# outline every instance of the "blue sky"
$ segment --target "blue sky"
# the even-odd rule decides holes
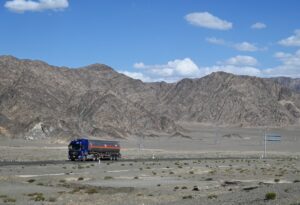
[[[218,0],[86,0],[3,0],[0,10],[1,33],[0,38],[0,55],[11,55],[21,58],[42,60],[57,66],[66,66],[74,68],[96,63],[106,64],[129,76],[147,81],[161,81],[174,82],[184,78],[201,77],[215,71],[224,71],[239,74],[252,75],[265,77],[278,76],[300,77],[300,1],[296,0],[228,0],[224,1]]]

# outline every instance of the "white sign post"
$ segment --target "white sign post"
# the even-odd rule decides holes
[[[264,157],[262,158],[266,158],[267,150],[267,141],[276,142],[282,141],[281,140],[281,136],[277,134],[266,134],[266,133],[265,131],[264,140]]]

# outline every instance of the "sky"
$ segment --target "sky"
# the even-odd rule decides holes
[[[0,0],[0,55],[12,55],[18,58],[41,60],[56,66],[64,66],[75,68],[86,66],[90,64],[99,63],[105,64],[126,75],[147,82],[158,81],[175,82],[185,78],[198,78],[217,71],[223,71],[235,74],[265,77],[285,76],[290,77],[300,77],[300,0],[169,0]]]

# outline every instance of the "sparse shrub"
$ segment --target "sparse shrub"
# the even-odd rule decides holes
[[[188,187],[185,186],[181,187],[181,189],[188,189],[186,188]]]
[[[281,179],[274,179],[274,182],[278,183],[280,180]]]
[[[28,183],[32,183],[36,181],[35,179],[31,179],[27,180]]]
[[[266,200],[274,200],[276,197],[276,193],[272,192],[268,192],[267,194],[266,192],[265,199]]]
[[[208,199],[214,199],[218,198],[218,196],[214,194],[210,194],[212,195],[208,195]]]
[[[109,180],[114,178],[111,176],[106,176],[105,175],[104,180]]]
[[[139,179],[139,177],[137,176],[135,176],[134,179]]]
[[[157,175],[157,173],[153,171],[152,172],[153,175]]]
[[[77,187],[73,189],[70,193],[72,194],[80,191],[82,189],[79,187]]]
[[[81,181],[85,179],[83,177],[79,177],[78,180],[79,181]]]
[[[0,195],[0,198],[7,198],[9,196],[5,195]]]
[[[212,178],[206,178],[205,181],[212,181],[214,179]]]
[[[121,166],[125,166],[125,164],[121,164]]]
[[[297,179],[292,182],[294,183],[299,183],[300,181],[300,179]]]
[[[89,194],[93,194],[98,193],[98,190],[95,188],[90,188],[86,190],[85,193]]]
[[[139,168],[141,172],[143,169],[143,168]]]
[[[78,169],[82,169],[85,168],[81,165],[78,165],[77,167]]]
[[[59,180],[60,183],[65,183],[67,181],[64,179]]]
[[[138,193],[137,196],[143,196],[143,194],[142,193]]]
[[[28,194],[28,196],[31,196],[31,200],[38,201],[45,201],[45,196],[44,198],[43,193],[30,193],[32,194]]]
[[[12,198],[7,198],[3,199],[3,202],[6,203],[15,203],[16,201],[16,199]]]
[[[194,174],[194,171],[189,171],[189,174]]]
[[[178,190],[179,188],[180,187],[176,186],[175,185],[174,190]]]
[[[169,174],[172,175],[175,173],[172,171],[170,171]]]
[[[186,195],[188,196],[183,196],[182,199],[192,199],[193,198],[192,195]]]
[[[45,185],[41,182],[37,183],[37,185],[41,186]]]
[[[162,186],[160,185],[162,184],[157,184],[158,187]]]
[[[52,197],[51,197],[47,200],[50,202],[56,202],[56,198]]]

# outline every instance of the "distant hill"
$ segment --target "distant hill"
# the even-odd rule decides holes
[[[299,122],[300,114],[300,95],[296,90],[300,89],[292,83],[286,83],[288,80],[267,79],[245,76],[238,76],[222,72],[217,72],[199,79],[184,79],[176,83],[144,83],[139,80],[132,79],[115,71],[111,68],[102,64],[95,64],[76,69],[52,66],[40,61],[20,60],[11,56],[0,56],[0,136],[33,138],[38,137],[59,137],[68,138],[85,135],[100,137],[107,137],[122,138],[134,134],[148,134],[160,132],[173,134],[183,129],[176,123],[180,121],[209,123],[221,125],[240,126],[285,126],[294,124]]]

